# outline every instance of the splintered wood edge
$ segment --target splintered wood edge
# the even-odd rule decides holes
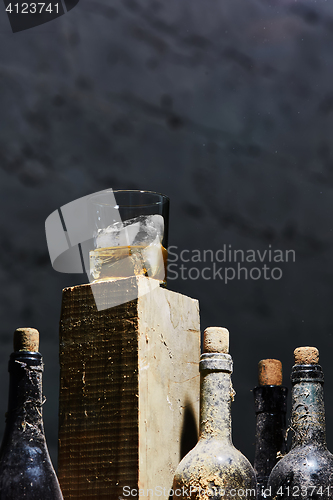
[[[31,328],[25,327],[27,328],[19,328],[15,330],[14,335],[13,341],[14,345],[14,351],[20,351],[39,352],[39,333],[37,329]]]

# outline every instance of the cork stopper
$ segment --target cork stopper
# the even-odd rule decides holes
[[[220,353],[229,354],[229,332],[226,328],[220,327],[207,327],[204,332],[204,338],[203,353]]]
[[[14,333],[14,351],[23,351],[38,352],[39,348],[39,333],[37,329],[31,328],[18,328]]]
[[[274,359],[264,359],[259,362],[258,367],[258,377],[259,385],[263,386],[268,385],[275,385],[277,386],[282,385],[282,364],[280,360]]]
[[[294,352],[294,358],[295,364],[318,364],[319,362],[319,352],[317,348],[315,347],[303,346],[305,347],[300,347],[295,349]]]

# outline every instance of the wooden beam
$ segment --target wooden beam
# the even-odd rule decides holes
[[[159,498],[167,500],[175,469],[183,455],[196,443],[199,407],[199,379],[200,333],[198,301],[160,287],[149,290],[150,278],[142,276],[114,281],[105,281],[93,284],[93,293],[90,285],[81,285],[64,289],[60,325],[60,365],[61,369],[58,474],[65,500],[115,500],[135,497],[125,493],[141,489],[145,498],[155,498],[158,491],[166,491]],[[132,299],[114,307],[98,310],[95,302],[113,304],[120,293],[126,299],[126,295]]]

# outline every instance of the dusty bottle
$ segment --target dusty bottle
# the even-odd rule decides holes
[[[14,351],[10,357],[8,369],[10,377],[8,411],[6,415],[6,427],[0,451],[0,500],[63,500],[63,498],[57,478],[51,462],[45,439],[42,412],[43,399],[42,392],[42,383],[43,361],[39,350],[39,334],[37,330],[30,328],[22,328],[15,331],[14,336]]]
[[[291,448],[288,454],[278,462],[271,472],[267,487],[271,493],[271,498],[279,500],[293,499],[297,497],[304,499],[325,500],[333,498],[333,455],[328,451],[326,443],[325,416],[323,393],[323,386],[324,378],[322,368],[318,363],[319,359],[319,354],[317,349],[313,347],[301,347],[294,350],[295,364],[292,369],[291,379],[292,385],[292,410],[290,427],[293,432]]]
[[[200,435],[198,443],[180,462],[175,473],[173,485],[173,499],[228,500],[241,498],[256,499],[256,480],[253,468],[249,461],[232,445],[231,430],[231,405],[234,395],[231,381],[232,365],[232,357],[228,354],[229,346],[229,332],[225,328],[206,328],[204,335],[204,352],[201,356],[199,365],[201,385],[200,394]]]
[[[286,453],[287,449],[286,442],[286,422],[287,388],[282,386],[282,366],[281,361],[274,359],[264,359],[259,362],[258,367],[258,377],[259,385],[253,389],[256,418],[256,432],[255,449],[254,468],[257,476],[258,496],[259,500],[265,498],[268,479],[271,471],[276,464],[279,458]]]

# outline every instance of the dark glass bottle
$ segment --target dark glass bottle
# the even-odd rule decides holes
[[[14,335],[14,351],[10,357],[8,370],[10,374],[9,396],[8,411],[6,415],[6,427],[0,451],[0,500],[63,500],[63,498],[57,478],[51,462],[45,439],[42,412],[43,399],[42,392],[42,378],[43,366],[42,355],[38,352],[39,344],[39,335],[37,330],[30,328],[17,329]]]
[[[229,332],[223,328],[207,328],[204,334],[204,352],[201,356],[200,361],[201,388],[200,393],[200,435],[198,443],[180,462],[175,473],[173,487],[173,500],[185,499],[216,500],[234,500],[242,497],[251,500],[256,498],[256,483],[255,474],[251,464],[233,445],[231,435],[231,405],[234,395],[231,381],[232,365],[232,357],[228,354]]]
[[[292,388],[292,410],[290,427],[293,432],[291,449],[287,455],[279,461],[272,471],[268,483],[268,487],[271,492],[271,498],[278,500],[295,499],[327,500],[333,498],[333,455],[328,451],[326,443],[324,399],[323,398],[323,386],[324,378],[322,368],[318,363],[319,357],[318,349],[311,347],[303,347],[295,350],[295,363],[293,367],[291,376]]]
[[[259,385],[253,389],[256,418],[256,432],[255,449],[254,468],[257,476],[258,498],[260,500],[266,497],[266,491],[268,479],[271,471],[278,461],[287,451],[286,440],[286,420],[287,388],[282,386],[282,366],[281,361],[273,359],[260,360],[258,367],[258,373]]]

